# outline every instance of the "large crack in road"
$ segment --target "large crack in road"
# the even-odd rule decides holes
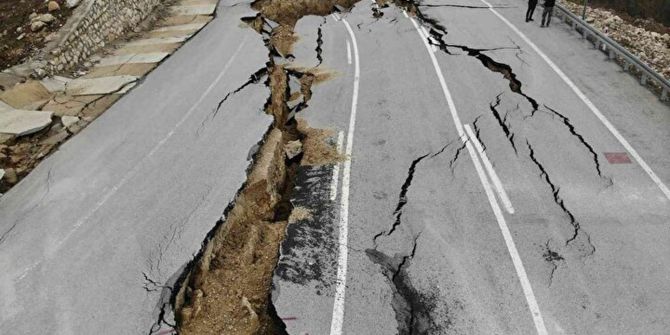
[[[259,144],[247,174],[247,180],[202,243],[202,248],[181,274],[172,291],[169,304],[173,307],[177,331],[182,334],[285,334],[285,326],[277,315],[270,298],[272,277],[278,263],[279,251],[293,207],[291,200],[296,178],[303,164],[339,159],[339,155],[334,148],[325,148],[324,133],[310,128],[294,117],[307,106],[312,94],[312,86],[320,77],[319,71],[292,68],[285,62],[292,59],[291,50],[296,38],[293,30],[298,20],[305,15],[327,15],[337,10],[336,5],[347,9],[356,1],[348,0],[316,1],[308,0],[285,2],[274,0],[257,0],[250,6],[259,12],[255,17],[241,19],[260,34],[268,50],[268,61],[265,67],[252,74],[248,81],[221,99],[210,117],[214,117],[230,97],[240,92],[247,86],[258,83],[264,78],[270,94],[262,109],[275,120]],[[145,275],[145,289],[153,291],[164,286]],[[319,65],[323,60],[320,50],[323,36],[319,26],[317,46]],[[158,321],[164,323],[166,303],[162,308]],[[296,91],[291,88],[293,79],[300,82]],[[297,147],[299,152],[288,152]]]
[[[383,4],[392,3],[404,10],[419,20],[421,24],[429,27],[428,43],[436,47],[447,55],[454,55],[450,49],[459,49],[469,56],[477,59],[487,70],[502,74],[503,78],[508,81],[510,90],[525,99],[531,105],[531,111],[529,117],[533,117],[541,109],[538,100],[528,95],[522,91],[523,84],[517,77],[511,66],[497,61],[483,52],[510,49],[521,50],[520,46],[512,41],[515,47],[475,48],[465,45],[449,44],[445,39],[448,34],[447,28],[437,20],[423,13],[420,7],[433,7],[442,5],[425,5],[416,0],[375,0]],[[545,168],[536,158],[534,150],[526,138],[527,145],[530,152],[529,157],[534,164],[541,172],[540,176],[550,187],[554,201],[566,215],[573,230],[572,235],[565,241],[565,246],[572,246],[579,237],[585,237],[576,248],[583,258],[593,255],[596,249],[591,240],[590,235],[582,230],[581,225],[572,212],[568,209],[559,193],[560,188],[552,182]],[[613,180],[602,173],[599,157],[592,145],[577,131],[571,120],[556,110],[544,105],[547,110],[542,113],[560,118],[561,123],[578,142],[587,149],[592,158],[597,176],[609,186],[613,186]],[[509,112],[502,116],[498,110],[501,103],[502,92],[489,104],[489,108],[498,125],[511,145],[516,155],[519,154],[515,139],[516,134],[512,130],[508,120]],[[554,273],[557,268],[557,261],[563,261],[562,256],[558,259],[552,250],[548,250],[543,257],[553,266],[550,276],[550,284],[553,279]],[[449,165],[453,175],[455,161],[464,146],[459,149]],[[476,135],[479,139],[479,129]],[[522,65],[526,62],[521,59]]]

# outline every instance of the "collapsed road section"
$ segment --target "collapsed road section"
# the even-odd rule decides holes
[[[304,121],[295,117],[307,104],[312,94],[311,86],[324,78],[316,69],[306,70],[290,66],[292,46],[296,39],[293,30],[297,21],[305,15],[327,15],[338,10],[350,7],[355,1],[349,0],[318,1],[314,0],[290,1],[258,0],[251,5],[258,13],[256,17],[241,19],[258,32],[266,43],[269,58],[265,68],[251,75],[249,82],[230,94],[234,94],[248,85],[259,83],[263,77],[271,93],[264,107],[265,112],[274,117],[274,122],[262,140],[249,169],[247,179],[235,198],[202,243],[202,248],[180,277],[171,300],[174,310],[177,331],[182,334],[285,334],[285,327],[274,311],[270,298],[273,273],[278,263],[279,249],[292,215],[296,215],[291,200],[296,178],[302,165],[321,165],[337,161],[340,157],[335,147],[328,143],[328,132],[309,128]],[[292,90],[291,81],[299,81],[299,88]],[[217,107],[217,111],[225,107],[225,96]]]

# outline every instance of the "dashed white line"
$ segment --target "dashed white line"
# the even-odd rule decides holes
[[[335,201],[337,197],[337,193],[339,178],[340,163],[338,161],[333,168],[333,174],[331,182],[330,199],[331,201]],[[343,131],[340,131],[338,135],[337,144],[337,150],[338,154],[342,154],[342,147],[343,143],[344,135]]]
[[[352,64],[351,48],[349,40],[346,40],[347,50],[347,58],[348,64]]]
[[[534,321],[538,335],[548,335],[542,316],[531,285],[519,254],[502,212],[496,200],[490,184],[485,174],[472,146],[473,141],[464,140],[477,172],[497,221],[512,260],[523,291]],[[476,139],[474,137],[470,137],[470,140]]]
[[[428,43],[427,39],[423,38],[422,32],[415,20],[411,17],[410,20],[424,43],[432,62],[448,104],[458,135],[465,144],[468,151],[472,159],[490,204],[502,233],[507,248],[512,260],[536,328],[538,335],[546,335],[548,334],[536,299],[519,254],[500,208],[486,176],[483,170],[472,145],[465,135],[458,113],[438,62]]]
[[[129,171],[97,202],[87,214],[76,222],[71,230],[62,238],[56,242],[55,246],[51,252],[55,252],[87,221],[122,187],[139,171],[145,161],[152,157],[174,134],[177,129],[184,123],[199,106],[207,95],[213,90],[216,85],[221,80],[232,64],[234,60],[246,43],[247,37],[245,37],[216,78],[201,95],[199,98],[183,116],[161,140]],[[44,262],[45,259],[43,258],[25,269],[17,279],[22,280],[28,273]]]
[[[661,190],[668,200],[670,200],[670,190],[660,179],[650,167],[642,158],[632,146],[619,132],[590,100],[554,62],[543,52],[524,34],[515,26],[493,8],[491,4],[485,0],[480,0],[488,6],[490,11],[494,14],[508,26],[542,58],[552,69],[572,90],[587,106],[592,112],[605,126],[610,132],[633,157],[636,161],[649,176],[652,180]]]
[[[357,107],[360,75],[360,61],[357,43],[355,35],[351,27],[347,21],[343,19],[343,22],[352,40],[355,62],[355,66],[352,101],[345,153],[345,160],[343,164],[343,170],[339,219],[339,242],[337,276],[332,317],[330,335],[341,335],[343,326],[346,284],[348,253],[348,231],[349,199],[349,190],[351,167],[351,158],[353,145]]]
[[[473,143],[482,160],[490,178],[495,186],[497,193],[503,204],[508,213],[513,214],[515,211],[507,194],[495,170],[481,144],[475,135],[474,131],[472,130],[470,126],[466,124],[464,127],[469,137]]]

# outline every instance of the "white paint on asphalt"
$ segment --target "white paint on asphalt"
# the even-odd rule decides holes
[[[403,15],[407,18],[409,18],[409,17],[406,11],[404,9],[403,11]]]
[[[508,26],[532,48],[573,91],[587,106],[593,113],[605,126],[610,132],[633,157],[637,162],[664,194],[669,201],[670,199],[670,190],[660,179],[656,174],[631,145],[619,132],[600,111],[590,100],[561,69],[524,34],[515,26],[493,8],[491,4],[485,0],[480,0],[488,6],[490,11],[494,14]]]
[[[472,159],[488,198],[501,231],[512,260],[529,308],[531,312],[538,335],[546,335],[548,334],[536,299],[519,254],[505,221],[504,217],[484,172],[482,168],[472,145],[465,135],[463,129],[458,113],[438,62],[426,39],[421,38],[425,46],[431,59],[446,99],[459,136],[465,144]],[[421,29],[414,19],[410,19],[420,37],[423,37]]]
[[[500,207],[495,198],[495,196],[479,161],[471,144],[476,138],[470,136],[471,142],[463,138],[480,179],[503,236],[506,245],[513,262],[514,267],[521,284],[524,294],[533,318],[538,335],[548,335],[542,315],[532,289],[531,285],[519,254],[514,242],[512,236]]]
[[[339,162],[334,165],[333,170],[333,174],[331,183],[330,200],[335,201],[337,197],[337,190],[338,186],[339,178],[340,163]],[[342,154],[342,148],[344,136],[344,132],[340,131],[338,135],[337,144],[337,150],[338,154]]]
[[[503,204],[508,213],[513,214],[515,211],[507,194],[492,164],[488,158],[486,153],[471,127],[467,123],[464,127],[469,137],[472,141],[479,155],[482,160],[490,178],[495,186],[497,193]]]
[[[184,115],[173,127],[170,132],[165,135],[140,162],[130,170],[96,203],[88,213],[76,222],[71,230],[62,238],[56,243],[54,248],[47,252],[54,253],[87,221],[122,187],[137,173],[145,161],[152,157],[174,134],[177,129],[184,123],[199,106],[207,95],[209,94],[223,77],[230,67],[242,48],[246,44],[247,34],[238,47],[214,81],[206,89],[199,98]],[[43,258],[25,269],[17,280],[22,280],[28,273],[44,262],[45,259]]]
[[[347,50],[347,58],[348,64],[352,64],[351,48],[349,40],[346,40]]]
[[[343,18],[343,22],[352,40],[355,62],[355,66],[353,92],[351,110],[343,167],[339,221],[339,249],[337,275],[333,310],[330,335],[340,335],[342,332],[344,317],[346,281],[348,252],[348,239],[349,191],[352,154],[359,89],[360,71],[360,61],[357,43],[355,35],[351,27],[347,21]]]

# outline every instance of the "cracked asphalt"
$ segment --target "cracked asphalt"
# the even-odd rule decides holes
[[[495,15],[483,1],[453,0],[421,3],[415,16],[402,13],[416,3],[400,0],[382,7],[367,0],[359,2],[351,11],[325,17],[307,16],[298,21],[295,31],[300,37],[288,62],[301,69],[317,67],[329,73],[329,79],[313,85],[309,104],[294,109],[311,127],[332,129],[336,137],[353,139],[349,171],[344,164],[309,167],[299,171],[292,202],[311,213],[288,227],[271,291],[274,308],[291,334],[666,334],[670,324],[670,259],[670,201],[629,153],[630,164],[612,164],[607,158],[627,150],[589,108],[525,40]],[[169,298],[175,282],[246,179],[245,169],[273,119],[263,112],[268,51],[259,35],[239,21],[255,14],[247,2],[222,0],[215,19],[106,113],[64,145],[0,200],[0,334],[109,334],[168,333],[173,322]],[[666,186],[670,181],[670,108],[557,20],[548,29],[524,22],[524,0],[492,1],[491,6],[545,53],[624,136]],[[342,207],[347,206],[348,239],[341,241]],[[454,106],[446,99],[435,67],[441,71]],[[347,251],[345,283],[341,281],[342,243]],[[350,135],[352,99],[357,107],[354,132]],[[508,227],[514,251],[500,225],[501,216]],[[456,108],[465,132],[455,125],[452,109]],[[524,281],[514,254],[522,261]],[[533,313],[533,300],[542,316]],[[525,283],[533,287],[531,300]]]

